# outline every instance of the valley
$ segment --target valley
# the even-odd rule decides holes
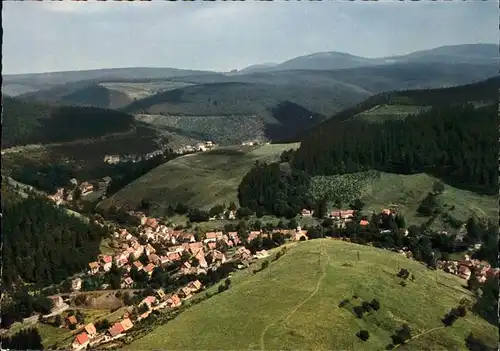
[[[308,54],[273,64],[254,65],[242,70],[221,71],[136,67],[3,76],[2,214],[5,225],[1,341],[11,349],[122,349],[126,350],[179,349],[206,350],[222,349],[465,350],[492,350],[497,344],[495,299],[498,295],[498,205],[496,111],[498,96],[497,47],[491,43],[442,47],[400,55],[370,58],[333,51]]]

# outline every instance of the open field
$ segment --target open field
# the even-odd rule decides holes
[[[298,143],[293,144],[273,144],[258,146],[238,146],[216,149],[211,151],[183,156],[168,162],[154,169],[121,190],[108,199],[101,202],[99,206],[107,206],[113,203],[119,205],[138,206],[142,199],[148,199],[157,213],[161,215],[166,207],[170,204],[184,203],[190,207],[208,209],[214,205],[224,203],[228,204],[232,201],[237,202],[237,189],[243,177],[253,166],[256,161],[276,161],[283,151],[299,147]]]
[[[160,92],[165,91],[186,87],[193,84],[181,82],[175,82],[167,80],[163,81],[159,81],[141,82],[110,82],[100,83],[100,85],[104,87],[109,89],[118,91],[128,96],[132,99],[142,99]]]
[[[465,349],[464,341],[470,330],[494,346],[498,329],[469,312],[466,317],[457,321],[451,328],[442,328],[441,318],[464,297],[469,296],[469,292],[462,287],[463,280],[440,271],[430,271],[418,262],[409,260],[398,254],[369,247],[328,239],[320,239],[291,246],[285,256],[270,264],[270,268],[244,279],[234,279],[232,286],[229,290],[193,306],[172,321],[157,328],[151,333],[127,346],[131,350],[174,349],[206,350],[225,349],[314,349],[381,350],[391,343],[390,335],[404,323],[408,323],[413,337],[435,328],[435,330],[409,341],[404,350],[438,350]],[[346,307],[338,307],[340,300],[349,299],[347,306],[360,304],[375,298],[380,302],[380,310],[371,312],[360,320]],[[415,277],[414,282],[408,281],[406,287],[399,286],[400,278],[395,277],[400,268],[407,268]],[[363,328],[369,331],[370,339],[363,343],[354,334]],[[359,251],[360,261],[356,260]]]
[[[400,211],[404,216],[408,225],[424,223],[428,218],[417,216],[417,208],[426,195],[432,190],[433,184],[437,179],[426,174],[402,175],[373,171],[326,177],[321,176],[313,178],[311,193],[317,197],[327,194],[328,198],[332,200],[337,197],[341,198],[344,206],[348,206],[354,199],[359,198],[366,204],[365,211],[378,211],[391,205],[397,205]],[[459,221],[466,221],[471,213],[480,217],[494,219],[498,218],[498,206],[497,199],[493,196],[483,196],[470,191],[458,189],[445,184],[445,190],[443,194],[438,196],[438,200],[444,211]],[[441,218],[437,218],[433,225],[436,229],[446,227]]]
[[[386,120],[397,120],[406,118],[408,115],[412,115],[417,114],[424,111],[429,108],[424,106],[406,105],[393,105],[383,104],[381,105],[377,105],[372,108],[362,112],[354,116],[354,119],[362,119],[371,122],[382,122]]]

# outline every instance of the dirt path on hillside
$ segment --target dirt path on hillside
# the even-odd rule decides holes
[[[432,332],[436,330],[444,329],[446,327],[444,326],[441,326],[433,328],[421,333],[414,336],[409,339],[405,342],[405,345],[412,340],[419,338],[419,337],[427,334]],[[397,344],[399,345],[394,345],[396,346],[392,349],[395,349],[399,347],[404,344]]]
[[[294,308],[281,323],[285,324],[293,314],[294,314],[306,303],[317,294],[321,285],[322,280],[326,277],[327,270],[331,257],[328,253],[323,243],[323,250],[327,257],[327,261],[324,266],[322,274],[318,280],[315,288],[313,292],[301,302],[297,305]],[[260,340],[261,350],[265,350],[265,335],[270,328],[274,325],[278,323],[278,320],[268,325],[264,330],[261,335]]]

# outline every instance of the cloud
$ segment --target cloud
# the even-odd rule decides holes
[[[155,66],[203,69],[226,70],[264,62],[280,62],[299,55],[325,51],[339,51],[367,57],[377,57],[405,53],[444,45],[479,42],[497,43],[498,11],[496,2],[391,2],[344,2],[334,1],[312,2],[308,1],[272,2],[250,1],[185,2],[153,1],[149,2],[97,1],[80,2],[70,1],[14,2],[4,2],[4,37],[3,58],[4,72],[13,73],[84,69],[107,67]]]

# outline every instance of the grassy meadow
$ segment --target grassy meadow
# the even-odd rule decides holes
[[[148,199],[152,204],[155,212],[161,215],[169,204],[175,205],[180,202],[195,208],[209,209],[214,205],[224,203],[228,204],[232,201],[237,202],[237,189],[243,177],[253,166],[256,161],[276,161],[283,151],[298,147],[299,143],[294,144],[271,144],[259,146],[236,146],[217,149],[211,151],[183,156],[170,161],[154,169],[121,190],[105,201],[100,203],[100,207],[112,204],[138,206],[142,199]]]
[[[321,239],[291,245],[286,254],[267,269],[258,273],[239,277],[240,272],[235,273],[232,286],[229,290],[191,307],[173,320],[157,327],[150,333],[126,346],[129,350],[175,349],[205,350],[226,349],[314,349],[381,350],[391,343],[390,335],[404,323],[409,323],[412,338],[402,350],[436,350],[465,349],[465,338],[472,330],[476,336],[493,345],[497,340],[498,329],[471,313],[448,328],[442,327],[441,318],[464,297],[470,297],[470,293],[463,288],[464,280],[440,271],[430,271],[418,262],[409,260],[398,254],[374,248],[328,239]],[[380,310],[367,313],[359,320],[352,311],[352,307],[375,298],[380,302]],[[401,279],[396,276],[400,268],[407,268],[415,277],[415,281],[407,281],[406,287],[399,285]],[[365,343],[354,335],[362,329],[369,331],[371,337]],[[339,307],[339,302],[346,299],[351,300],[345,307]]]
[[[341,198],[344,206],[348,206],[354,199],[359,198],[365,203],[367,212],[378,211],[391,205],[395,205],[404,216],[408,225],[424,223],[428,218],[417,216],[417,209],[420,203],[432,189],[434,182],[438,179],[426,174],[404,175],[371,171],[352,174],[314,177],[311,186],[312,195],[319,198],[322,194],[326,194],[329,199]],[[473,192],[455,188],[445,184],[445,192],[438,196],[438,201],[444,211],[459,221],[466,221],[471,214],[484,218],[498,219],[498,202],[494,196],[484,196]],[[447,225],[440,216],[433,223],[434,228],[446,228]]]
[[[424,111],[429,108],[424,106],[408,105],[391,105],[383,104],[381,105],[377,105],[372,108],[362,112],[354,116],[354,119],[362,119],[371,122],[382,122],[388,120],[400,120],[404,119],[408,116],[418,114]]]

